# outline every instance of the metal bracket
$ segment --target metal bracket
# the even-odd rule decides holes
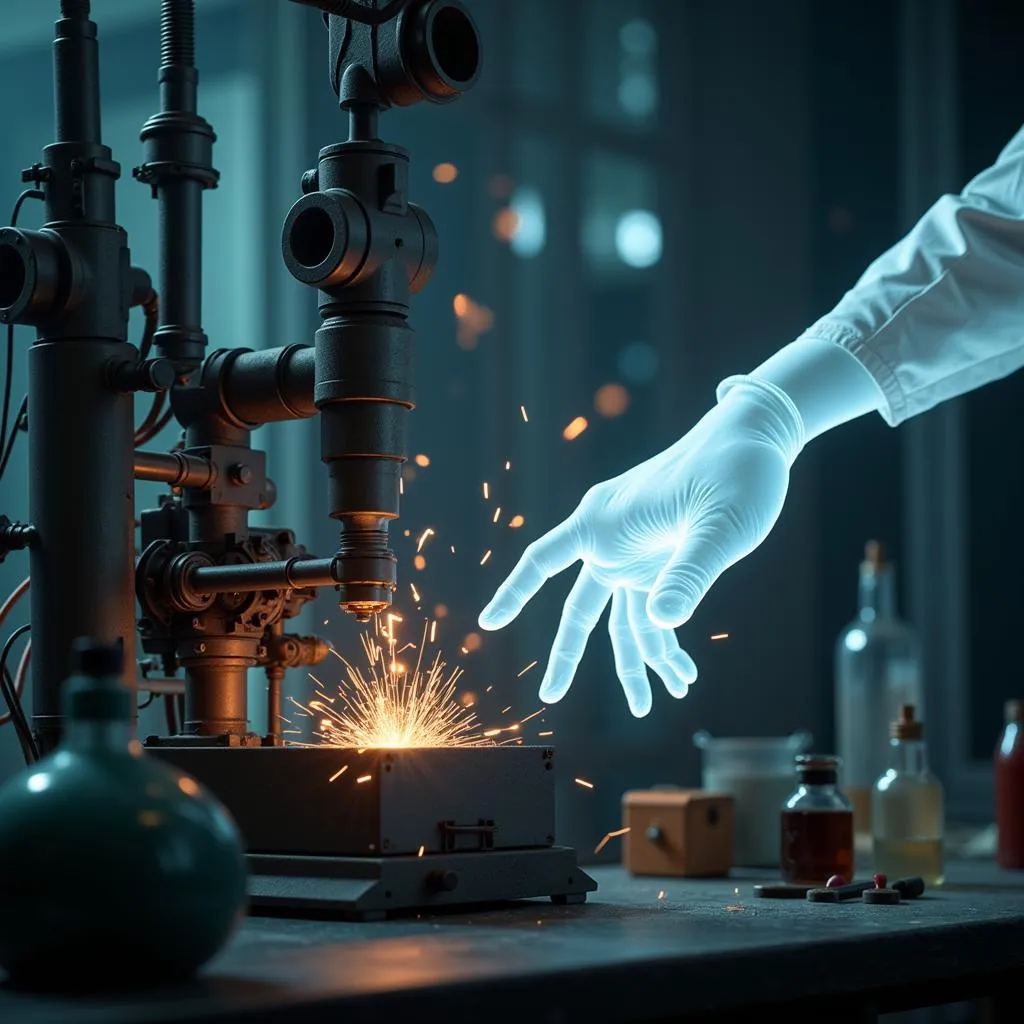
[[[453,821],[443,821],[439,823],[439,827],[445,852],[453,852],[457,849],[464,850],[467,848],[456,846],[460,835],[478,836],[478,850],[489,850],[494,849],[494,840],[497,827],[494,821],[489,819],[480,819],[476,825],[463,825],[457,824]]]

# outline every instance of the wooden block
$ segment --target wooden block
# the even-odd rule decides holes
[[[623,826],[629,828],[624,845],[624,866],[634,875],[692,877],[726,876],[733,864],[734,803],[732,795],[696,790],[672,789],[629,791],[623,796]]]

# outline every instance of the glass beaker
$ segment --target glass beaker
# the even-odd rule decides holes
[[[734,865],[751,867],[778,867],[780,863],[779,809],[792,790],[794,756],[808,749],[812,741],[812,735],[803,729],[785,737],[745,738],[714,738],[705,729],[694,734],[693,742],[702,752],[702,789],[731,794],[734,799]]]

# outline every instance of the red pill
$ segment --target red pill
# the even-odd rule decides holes
[[[873,878],[876,888],[887,888],[887,876],[880,873],[873,875]]]
[[[826,888],[838,888],[847,884],[846,879],[840,875],[833,875],[828,880],[826,884]]]

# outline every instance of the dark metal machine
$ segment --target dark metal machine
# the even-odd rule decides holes
[[[31,523],[0,523],[0,546],[31,549],[32,729],[40,753],[61,739],[60,692],[76,637],[123,642],[127,664],[134,664],[136,626],[147,664],[169,678],[184,670],[184,710],[170,736],[147,739],[148,747],[207,783],[237,816],[249,845],[256,903],[330,906],[365,916],[401,907],[543,895],[576,901],[596,886],[576,867],[573,851],[554,846],[552,753],[548,748],[364,751],[284,748],[276,730],[284,670],[320,662],[328,652],[323,640],[284,631],[318,587],[335,587],[340,607],[364,622],[389,607],[396,584],[396,559],[389,545],[388,524],[397,517],[408,415],[415,404],[410,296],[427,285],[437,258],[437,232],[426,213],[408,200],[408,153],[378,137],[378,116],[393,105],[450,102],[475,83],[480,67],[479,34],[459,0],[292,0],[321,10],[328,29],[331,84],[348,119],[348,138],[322,150],[283,226],[282,258],[293,277],[317,290],[321,320],[313,343],[253,352],[237,346],[210,351],[201,321],[202,195],[219,182],[212,160],[214,129],[198,114],[193,0],[161,0],[160,110],[143,126],[144,161],[132,174],[151,189],[160,211],[157,281],[131,263],[126,233],[115,222],[115,185],[122,171],[101,137],[97,35],[88,0],[61,0],[54,45],[56,140],[22,176],[47,209],[43,229],[0,228],[0,323],[33,325],[27,402]],[[250,433],[264,423],[316,416],[321,421],[321,458],[328,469],[328,512],[339,524],[338,548],[331,557],[313,558],[289,530],[251,527],[248,512],[273,506],[276,491]],[[249,731],[245,680],[256,665],[268,673],[268,736]],[[141,515],[141,553],[135,558],[135,479],[167,483],[161,506]],[[173,416],[182,428],[181,442],[169,453],[141,448]],[[146,311],[146,332],[138,349],[127,340],[131,307]],[[154,394],[151,412],[136,430],[132,410],[136,392]],[[345,757],[351,762],[344,776],[331,780]]]

